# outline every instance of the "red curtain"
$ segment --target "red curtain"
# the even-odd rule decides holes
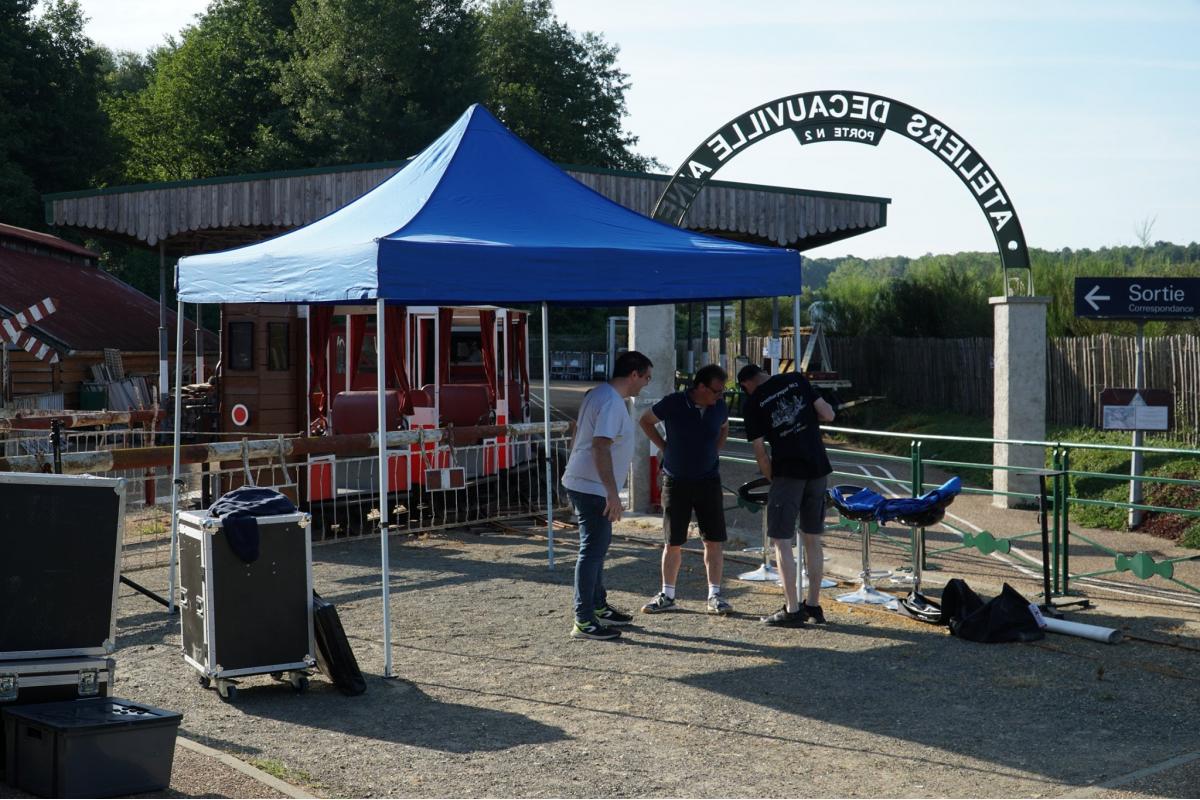
[[[347,366],[349,373],[351,390],[355,388],[365,335],[367,319],[366,315],[355,314],[348,317],[349,325],[348,347],[346,356]]]
[[[497,376],[497,368],[496,351],[494,345],[494,337],[496,318],[496,312],[492,310],[479,310],[483,362],[483,366],[490,402],[495,405],[497,394],[496,382]]]
[[[438,311],[438,337],[439,341],[438,366],[438,385],[447,385],[450,381],[451,336],[453,317],[453,308],[441,307]]]
[[[389,384],[400,392],[402,413],[413,414],[412,395],[405,368],[407,314],[404,306],[388,306],[385,311],[386,333],[386,354]]]
[[[326,395],[326,380],[328,372],[328,346],[332,333],[333,306],[309,305],[309,342],[310,384],[308,388],[311,432],[323,432],[327,426],[328,399]]]
[[[524,405],[528,406],[530,398],[530,383],[527,360],[527,346],[528,314],[516,314],[515,339],[514,343],[515,357],[523,390]]]

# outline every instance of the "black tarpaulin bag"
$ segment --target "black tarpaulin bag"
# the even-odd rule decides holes
[[[356,659],[345,633],[335,606],[322,598],[314,590],[313,595],[313,618],[319,668],[345,696],[363,695],[367,687]]]
[[[962,579],[951,579],[942,592],[940,624],[947,624],[954,636],[970,641],[988,643],[1037,641],[1045,637],[1030,608],[1030,603],[1010,586],[1005,583],[999,596],[987,601],[982,600]]]

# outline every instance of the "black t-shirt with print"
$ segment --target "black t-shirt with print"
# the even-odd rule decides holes
[[[747,400],[743,412],[747,440],[752,441],[763,436],[771,446],[772,473],[779,476],[806,479],[822,477],[833,471],[822,440],[814,403],[820,396],[804,377],[795,373],[787,373],[773,376],[759,386]]]

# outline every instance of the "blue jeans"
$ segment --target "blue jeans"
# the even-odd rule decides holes
[[[602,577],[604,561],[612,539],[612,524],[604,515],[606,497],[568,490],[568,495],[579,518],[579,555],[576,565],[574,589],[575,619],[582,623],[595,621],[595,610],[606,608],[606,594]]]

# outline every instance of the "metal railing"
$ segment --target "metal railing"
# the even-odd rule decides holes
[[[1196,460],[1195,474],[1200,476],[1200,449],[1144,447],[1073,442],[1014,440],[884,431],[822,426],[822,431],[860,441],[885,438],[907,440],[910,454],[904,455],[828,447],[830,457],[867,458],[877,462],[908,465],[909,479],[871,475],[869,481],[916,496],[941,484],[926,480],[926,469],[935,468],[952,474],[978,472],[1043,473],[1047,481],[1049,585],[1051,597],[1078,594],[1078,583],[1095,588],[1140,587],[1149,592],[1156,580],[1184,590],[1191,606],[1200,594],[1200,585],[1176,575],[1176,564],[1200,560],[1200,552],[1163,558],[1152,553],[1109,546],[1080,531],[1071,521],[1071,507],[1088,506],[1176,515],[1200,520],[1200,509],[1119,501],[1078,494],[1078,481],[1083,478],[1126,484],[1134,477],[1147,485],[1175,485],[1200,490],[1200,479],[1077,470],[1071,468],[1072,453],[1087,450],[1134,452],[1173,456]],[[946,442],[1043,448],[1049,455],[1046,469],[932,458],[926,454],[929,443]],[[938,524],[959,539],[956,543],[924,549],[923,561],[937,555],[973,551],[981,555],[1012,554],[1025,559],[1027,565],[1041,569],[1040,559],[1020,552],[1016,545],[1043,534],[1040,529],[1001,537],[983,529],[967,530],[947,519]],[[963,484],[962,494],[1015,497],[1031,507],[1038,505],[1040,494],[1026,491],[1005,491]],[[1071,557],[1086,552],[1087,556],[1112,559],[1109,566],[1073,573]],[[891,536],[885,526],[871,526],[871,534],[884,537],[911,556],[914,548],[902,537]],[[860,483],[866,476],[862,473],[834,470],[833,476]],[[754,460],[722,456],[723,460],[754,464]],[[1171,601],[1167,593],[1153,589],[1158,596]],[[1119,584],[1110,578],[1123,577]],[[1130,576],[1141,583],[1130,583]]]

